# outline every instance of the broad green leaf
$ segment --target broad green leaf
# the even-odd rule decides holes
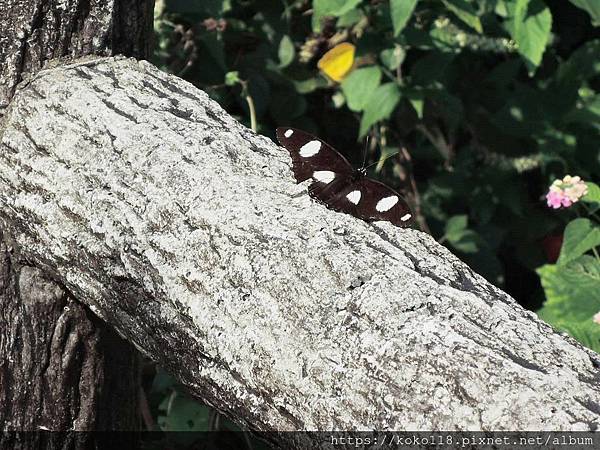
[[[377,88],[380,84],[382,73],[378,66],[372,66],[354,70],[350,75],[345,78],[341,85],[342,90],[347,101],[349,109],[356,112],[361,111],[365,108],[369,100]]]
[[[600,227],[588,219],[584,218],[578,218],[568,224],[564,232],[564,239],[559,258],[557,264],[562,265],[567,263],[579,257],[596,246],[600,245]]]
[[[390,0],[390,13],[392,21],[394,33],[394,36],[396,36],[403,30],[411,16],[414,10],[418,0]]]
[[[457,215],[452,217],[446,222],[445,229],[445,235],[447,239],[451,239],[457,237],[467,228],[468,224],[468,215]]]
[[[464,253],[477,253],[481,247],[481,237],[474,231],[467,228],[468,224],[468,215],[457,215],[452,217],[446,222],[444,238],[456,249]]]
[[[278,52],[279,62],[279,67],[282,68],[286,67],[293,61],[295,54],[295,50],[294,45],[292,41],[288,35],[284,35],[281,40],[279,46]]]
[[[395,70],[401,65],[405,58],[406,54],[405,50],[401,46],[397,45],[396,47],[388,49],[382,50],[380,53],[380,58],[382,62],[387,68],[391,70]]]
[[[590,16],[592,20],[592,24],[595,26],[600,26],[600,1],[596,0],[570,0],[573,4],[582,9],[586,11]]]
[[[443,0],[443,2],[447,8],[455,14],[459,19],[479,33],[483,33],[482,25],[480,20],[471,4],[464,0]]]
[[[545,265],[537,269],[547,299],[541,311],[546,320],[554,318],[572,322],[581,322],[589,319],[600,310],[600,263],[593,256],[584,255],[563,265]]]
[[[551,13],[542,0],[514,0],[512,3],[508,4],[512,14],[512,20],[507,21],[507,27],[518,48],[518,52],[523,58],[528,68],[530,75],[532,75],[541,62],[544,51],[549,41],[552,22],[552,17]]]
[[[582,197],[580,201],[587,203],[596,203],[600,204],[600,186],[592,182],[586,182],[588,189],[587,194]]]
[[[313,3],[312,28],[314,32],[321,32],[321,20],[325,17],[339,17],[344,15],[356,7],[363,0],[314,0]]]
[[[364,13],[359,9],[352,9],[340,17],[337,21],[336,25],[340,28],[349,27],[357,23],[364,17]]]
[[[365,136],[371,126],[381,120],[388,118],[392,113],[400,100],[401,96],[400,92],[396,83],[391,82],[379,86],[373,93],[366,106],[361,120],[360,127],[359,138]]]
[[[460,251],[464,253],[475,253],[479,251],[481,242],[479,235],[475,231],[467,229],[461,234],[459,238],[453,241],[449,241],[453,247]]]

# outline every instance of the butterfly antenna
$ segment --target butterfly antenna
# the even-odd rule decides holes
[[[398,151],[394,153],[376,161],[366,167],[363,166],[365,170],[388,159],[397,155],[401,152],[399,151]]]
[[[364,150],[363,155],[363,162],[361,168],[363,169],[367,168],[365,166],[367,157],[369,140],[370,136],[368,135],[367,134],[366,138]]]

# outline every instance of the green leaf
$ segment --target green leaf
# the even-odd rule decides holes
[[[405,58],[406,54],[404,50],[401,46],[397,45],[395,48],[385,49],[380,52],[380,58],[383,64],[390,70],[395,70],[401,65]]]
[[[462,232],[460,236],[456,239],[451,241],[450,239],[448,240],[452,245],[456,249],[464,253],[475,253],[479,251],[481,244],[481,240],[479,236],[475,231],[466,229]]]
[[[390,0],[390,13],[392,21],[394,33],[394,36],[396,36],[403,30],[411,16],[414,10],[418,0]]]
[[[232,86],[240,82],[239,73],[238,71],[230,71],[232,72],[227,72],[225,75],[225,84],[228,86]]]
[[[573,4],[580,8],[584,10],[591,16],[593,26],[600,26],[600,2],[597,0],[570,0]]]
[[[321,20],[325,17],[331,17],[329,16],[339,17],[344,15],[356,7],[363,0],[314,0],[313,3],[312,30],[317,33],[321,31]]]
[[[364,17],[364,13],[359,9],[352,9],[340,17],[337,21],[336,25],[338,28],[342,28],[349,27],[357,23]]]
[[[475,253],[481,248],[481,238],[476,232],[467,228],[468,224],[468,215],[457,215],[452,217],[446,222],[444,238],[456,249],[464,253]]]
[[[568,87],[573,84],[578,88],[582,81],[600,74],[600,39],[595,39],[587,42],[582,45],[570,55],[569,59],[560,65],[557,70],[556,79],[559,85]]]
[[[512,13],[512,20],[508,21],[506,25],[512,37],[515,41],[517,45],[519,54],[522,56],[528,68],[530,75],[532,75],[541,62],[544,51],[549,41],[552,22],[552,17],[551,13],[542,0],[515,0],[507,5]]]
[[[295,50],[294,45],[292,41],[288,35],[284,35],[281,40],[279,46],[278,52],[279,62],[279,67],[282,68],[286,67],[293,61],[295,54]]]
[[[319,76],[319,77],[310,78],[303,80],[294,80],[292,81],[296,90],[300,94],[306,94],[315,91],[316,89],[323,88],[327,86],[327,80],[323,77]]]
[[[424,96],[423,92],[417,91],[411,91],[407,92],[406,96],[410,102],[414,109],[419,119],[423,119],[424,101]]]
[[[588,255],[584,255],[564,265],[545,265],[537,269],[547,299],[541,311],[545,320],[562,320],[572,322],[580,322],[588,320],[600,310],[600,264],[595,258]]]
[[[371,126],[381,120],[388,118],[394,110],[400,100],[401,96],[400,92],[396,83],[391,82],[379,86],[373,93],[364,110],[360,125],[359,138],[365,136]]]
[[[349,109],[357,112],[363,110],[366,106],[373,93],[380,84],[382,73],[378,66],[372,66],[355,70],[343,80],[341,87],[348,104]]]
[[[463,231],[467,228],[468,222],[468,215],[457,215],[452,217],[446,222],[445,229],[445,236],[448,240],[458,238]]]
[[[563,265],[579,257],[596,246],[600,245],[600,227],[596,225],[586,218],[578,218],[568,224],[564,232],[563,243],[557,265]]]
[[[587,194],[582,197],[580,201],[587,203],[596,203],[600,204],[600,186],[592,182],[586,182],[588,189]]]
[[[443,2],[447,8],[455,14],[459,19],[479,33],[483,33],[482,25],[480,20],[471,4],[464,0],[443,0]]]

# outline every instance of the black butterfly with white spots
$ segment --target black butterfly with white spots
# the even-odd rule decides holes
[[[329,209],[349,214],[367,221],[388,221],[397,226],[405,227],[411,224],[413,216],[405,200],[394,190],[382,183],[366,177],[366,168],[355,170],[345,157],[326,143],[308,133],[294,128],[281,127],[276,130],[278,140],[289,152],[292,158],[293,170],[297,183],[312,179],[309,189],[309,195],[325,205]]]

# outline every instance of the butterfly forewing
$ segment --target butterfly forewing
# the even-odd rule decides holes
[[[278,140],[289,152],[292,159],[294,175],[298,183],[302,182],[313,177],[314,173],[323,171],[332,172],[335,178],[342,178],[349,177],[353,171],[352,167],[348,161],[338,152],[326,143],[312,135],[301,130],[290,128],[278,128],[276,132]],[[323,174],[322,180],[326,180],[330,178],[327,174]]]

